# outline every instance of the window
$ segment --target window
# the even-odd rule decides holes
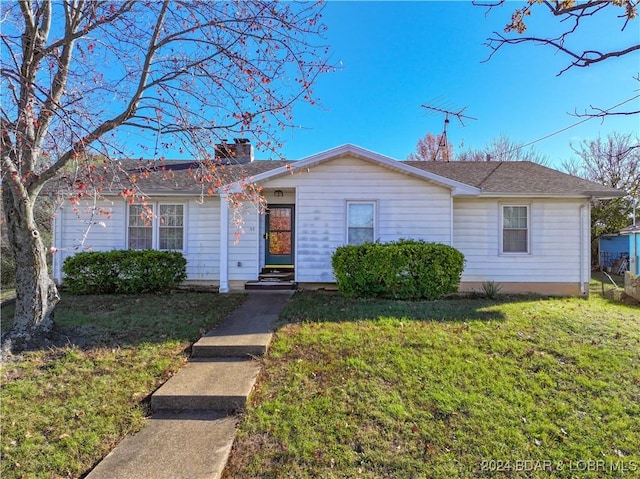
[[[159,205],[159,250],[183,250],[184,205]]]
[[[502,208],[502,253],[529,253],[529,207],[525,205],[504,205]]]
[[[184,204],[153,204],[146,207],[142,205],[130,205],[129,212],[128,245],[129,249],[184,250]]]
[[[153,209],[150,205],[147,209],[142,205],[130,205],[129,212],[129,234],[128,249],[152,249],[153,245],[152,238]]]
[[[375,203],[371,202],[347,202],[347,243],[351,245],[360,245],[366,242],[373,242],[375,235],[374,226],[375,220]]]

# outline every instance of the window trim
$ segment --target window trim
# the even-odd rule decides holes
[[[186,229],[186,206],[184,203],[174,202],[157,202],[157,217],[156,224],[157,236],[156,249],[163,251],[179,251],[184,252],[186,248],[185,249]],[[160,211],[162,206],[182,206],[182,249],[160,249],[160,230],[162,227],[160,219]]]
[[[187,249],[187,216],[188,203],[181,201],[168,201],[162,200],[160,201],[151,201],[146,204],[152,209],[153,216],[151,220],[151,228],[152,234],[151,249],[159,251],[179,251],[186,255]],[[182,206],[183,225],[182,226],[183,233],[182,238],[182,249],[160,249],[160,220],[159,218],[161,206]],[[130,222],[132,206],[141,206],[141,202],[132,204],[127,203],[126,214],[126,249],[132,249],[130,246],[130,229],[132,226]]]
[[[516,203],[511,202],[507,203],[500,203],[499,240],[499,255],[504,256],[529,256],[532,254],[531,241],[531,212],[532,208],[530,203]],[[505,207],[522,207],[526,208],[527,221],[526,230],[526,251],[504,251],[504,236],[505,228],[504,224],[505,214]],[[509,228],[513,230],[517,228]]]
[[[143,226],[135,226],[131,224],[132,216],[132,209],[146,206],[138,202],[131,204],[127,204],[126,225],[126,249],[135,250],[143,250],[147,248],[131,248],[131,228],[140,228]],[[151,249],[155,249],[154,246],[154,225],[156,213],[155,206],[153,203],[147,205],[151,210],[152,216],[150,220],[151,223],[148,227],[144,225],[144,228],[149,228],[151,231]]]
[[[373,223],[372,242],[375,242],[377,240],[378,230],[378,204],[377,200],[346,200],[345,205],[345,245],[350,245],[349,238],[349,230],[350,226],[349,219],[350,219],[349,212],[349,206],[353,204],[361,204],[372,205],[373,209]]]

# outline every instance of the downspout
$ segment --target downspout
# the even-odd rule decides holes
[[[229,217],[227,195],[226,193],[220,194],[220,238],[219,281],[219,293],[225,293],[229,292],[228,272],[229,250]]]
[[[584,203],[580,205],[580,243],[579,266],[579,270],[580,292],[582,295],[586,294],[586,289],[584,285],[584,272],[585,268],[584,264],[585,258],[585,251],[586,247],[585,242],[585,215],[586,207],[591,204],[590,200],[588,203]],[[590,243],[587,253],[590,255]]]

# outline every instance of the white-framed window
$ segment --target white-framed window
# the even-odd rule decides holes
[[[529,205],[501,205],[502,215],[502,243],[501,252],[504,254],[526,254],[530,253],[530,209]]]
[[[376,205],[374,201],[347,201],[347,244],[354,245],[360,245],[366,242],[373,242],[375,239],[375,229]]]
[[[159,237],[158,249],[163,250],[183,250],[184,238],[184,205],[180,204],[160,204],[158,216],[158,239]]]
[[[135,204],[129,205],[128,230],[128,249],[146,249],[175,250],[180,251],[184,250],[185,228],[185,205],[177,203],[155,203],[145,205]]]
[[[128,234],[128,249],[153,249],[153,213],[154,215],[153,205],[144,206],[132,203],[129,207]]]

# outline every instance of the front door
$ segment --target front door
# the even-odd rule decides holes
[[[294,254],[293,256],[294,244],[294,205],[274,205],[268,207],[266,214],[265,227],[265,266],[293,266]]]

